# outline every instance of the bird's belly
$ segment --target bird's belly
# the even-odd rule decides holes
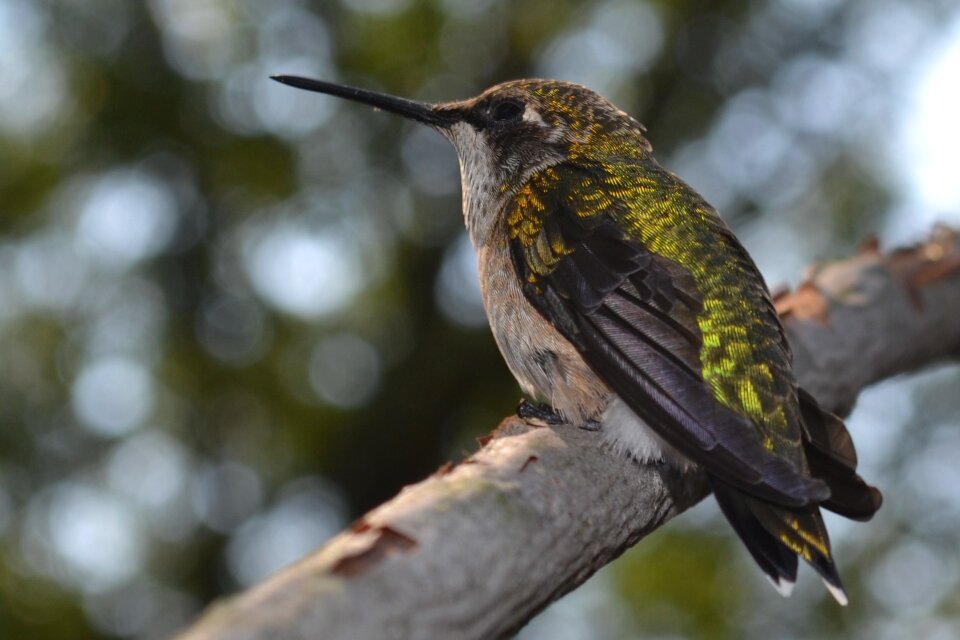
[[[612,394],[607,386],[593,373],[573,346],[528,302],[521,289],[513,266],[505,249],[501,253],[489,248],[478,251],[482,294],[484,305],[494,338],[509,368],[525,393],[547,402],[571,421],[582,422],[599,417]]]
[[[508,255],[487,248],[477,251],[483,301],[494,338],[509,368],[525,393],[548,403],[572,422],[582,424],[589,420],[598,420],[605,440],[617,451],[626,453],[641,461],[666,460],[684,468],[691,463],[667,444],[617,396],[588,366],[573,346],[526,300]]]
[[[696,465],[666,442],[650,427],[619,397],[614,396],[603,411],[601,422],[604,439],[619,453],[625,453],[642,462],[663,460],[682,470],[692,468]]]

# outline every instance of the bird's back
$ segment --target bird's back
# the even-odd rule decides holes
[[[661,168],[650,156],[620,158],[613,162],[608,155],[602,162],[581,158],[537,172],[518,191],[505,216],[517,271],[528,299],[572,344],[598,376],[663,439],[706,468],[720,506],[758,564],[782,592],[788,592],[796,577],[798,556],[816,569],[838,601],[846,601],[818,504],[854,518],[869,518],[880,505],[879,493],[855,474],[856,455],[842,422],[820,409],[812,398],[799,391],[793,375],[790,349],[762,278],[752,260],[714,210],[678,178]],[[807,455],[813,456],[818,477],[812,477]]]
[[[695,366],[718,403],[749,419],[765,449],[789,460],[800,469],[805,469],[800,443],[800,417],[789,347],[762,278],[752,260],[713,209],[680,180],[649,158],[624,162],[599,162],[582,159],[581,164],[547,169],[535,175],[519,191],[513,211],[507,218],[517,236],[528,237],[534,248],[534,271],[549,272],[570,250],[570,239],[549,239],[544,232],[547,203],[559,198],[586,228],[607,217],[646,250],[678,266],[674,277],[692,279],[699,346]],[[670,313],[688,313],[691,305],[684,306],[668,301]]]

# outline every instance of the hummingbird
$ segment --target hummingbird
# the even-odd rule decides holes
[[[881,493],[858,476],[856,450],[844,423],[796,383],[791,350],[762,275],[731,229],[696,191],[656,161],[643,125],[593,90],[568,82],[533,79],[504,82],[468,100],[431,104],[310,78],[282,75],[271,77],[286,85],[359,102],[430,126],[451,142],[459,157],[464,221],[476,253],[483,302],[493,336],[509,368],[527,397],[517,411],[526,420],[576,424],[598,430],[613,449],[643,462],[672,464],[683,470],[704,471],[721,510],[757,564],[781,594],[788,597],[796,580],[800,557],[816,571],[838,604],[848,604],[820,511],[821,507],[855,520],[869,520],[882,504]]]

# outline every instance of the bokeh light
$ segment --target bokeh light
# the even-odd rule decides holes
[[[345,523],[343,508],[335,491],[321,479],[306,477],[295,481],[282,489],[276,503],[267,511],[247,521],[232,538],[227,550],[228,565],[239,583],[248,586],[260,581],[278,570],[298,560],[336,534]]]
[[[47,550],[54,553],[58,561],[55,575],[85,592],[98,593],[122,587],[140,571],[145,561],[146,548],[144,537],[131,510],[114,496],[95,487],[77,483],[64,483],[52,488],[47,496],[43,524],[29,532],[48,545]]]
[[[106,436],[121,436],[140,426],[149,415],[154,400],[153,385],[150,373],[137,361],[118,357],[97,359],[88,364],[79,374],[73,385],[73,409],[78,419],[93,432]]]
[[[379,385],[382,365],[377,350],[368,342],[354,335],[348,334],[334,334],[326,337],[312,349],[309,366],[309,377],[311,385],[319,397],[328,404],[345,409],[361,407],[370,402]]]
[[[271,225],[267,228],[251,229],[248,241],[247,258],[250,277],[256,292],[280,310],[305,317],[311,317],[331,313],[345,306],[363,287],[364,274],[360,268],[359,257],[349,238],[335,228],[313,232],[293,225]]]
[[[83,203],[78,207],[77,240],[82,252],[89,255],[91,260],[113,266],[127,266],[154,255],[161,250],[170,239],[176,225],[176,204],[167,186],[159,181],[137,172],[117,172],[100,177],[91,187]]]

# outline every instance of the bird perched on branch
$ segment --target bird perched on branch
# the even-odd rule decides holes
[[[296,76],[275,76],[284,84],[364,103],[423,123],[447,137],[460,158],[465,223],[477,253],[483,302],[496,343],[524,392],[543,405],[524,401],[517,412],[526,419],[594,426],[616,448],[644,461],[666,460],[681,467],[700,467],[706,472],[719,506],[759,566],[783,595],[788,595],[796,579],[799,557],[812,565],[838,603],[847,604],[819,507],[859,520],[869,519],[881,505],[881,494],[856,474],[856,451],[842,420],[824,410],[795,382],[790,348],[762,277],[747,252],[712,207],[689,186],[656,163],[642,125],[595,92],[573,83],[526,79],[497,85],[475,98],[457,102],[429,104]]]

